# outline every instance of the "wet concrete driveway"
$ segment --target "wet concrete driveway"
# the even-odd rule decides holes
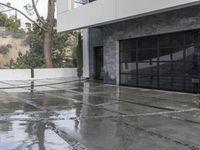
[[[69,81],[69,79],[53,79],[49,80],[38,80],[33,82],[29,81],[0,81],[0,149],[4,150],[11,149],[20,149],[43,150],[47,149],[58,150],[83,150],[87,149],[94,150],[181,150],[187,149],[196,150],[200,149],[200,111],[196,106],[194,102],[197,98],[195,94],[190,94],[153,90],[106,85],[100,83],[90,82]]]

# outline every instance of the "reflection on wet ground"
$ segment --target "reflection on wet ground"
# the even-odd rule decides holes
[[[58,79],[30,81],[6,81],[0,82],[0,149],[35,149],[42,150],[46,149],[73,150],[82,150],[86,149],[97,150],[137,150],[146,149],[151,150],[160,149],[165,150],[174,149],[179,150],[190,149],[195,150],[200,149],[200,112],[194,102],[197,98],[195,94],[188,94],[173,92],[115,86],[92,82],[84,81],[70,81],[70,79]]]

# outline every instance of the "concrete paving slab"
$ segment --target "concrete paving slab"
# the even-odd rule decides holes
[[[163,108],[175,110],[186,109],[192,108],[196,107],[196,104],[194,103],[185,103],[173,100],[166,99],[162,99],[150,97],[130,97],[127,95],[120,95],[118,99],[121,101],[127,101],[131,103],[131,102],[141,104],[152,106]]]
[[[80,141],[81,144],[85,145],[88,149],[95,150],[139,150],[143,149],[154,150],[160,149],[164,150],[168,150],[172,149],[177,150],[183,150],[188,149],[184,147],[184,146],[167,141],[158,137],[149,135],[136,129],[126,125],[120,122],[114,121],[110,119],[83,119],[79,120],[72,120],[54,121],[54,124],[59,128],[68,133]]]
[[[196,148],[200,148],[200,142],[199,144],[200,138],[200,125],[189,122],[184,121],[176,119],[168,118],[163,116],[157,115],[159,116],[154,115],[156,116],[146,117],[134,117],[129,120],[127,120],[131,125],[140,127],[157,134],[160,135],[167,137],[171,139],[175,139],[178,141],[187,145],[195,146]]]
[[[103,91],[100,89],[101,90],[97,89],[83,88],[75,88],[70,90],[73,90],[71,91],[79,92],[84,94],[93,93],[111,93],[108,91]]]
[[[113,111],[100,108],[99,107],[89,106],[82,104],[74,104],[69,107],[52,107],[52,109],[50,110],[52,110],[58,114],[59,114],[60,117],[65,117],[67,116],[68,118],[70,114],[70,118],[74,118],[75,119],[81,117],[87,118],[88,117],[103,117],[116,116],[120,115],[120,113]]]
[[[34,81],[28,80],[24,81],[22,81],[30,85],[33,84],[34,86],[38,86],[43,85],[46,83],[39,81],[41,80],[34,80],[36,81],[32,80]]]
[[[44,95],[36,98],[30,99],[29,100],[35,103],[40,106],[48,108],[49,107],[53,107],[51,106],[56,107],[69,107],[75,103],[71,101],[66,100],[68,99],[63,99],[51,97],[49,96]]]
[[[177,113],[170,114],[169,116],[179,119],[185,120],[193,122],[197,124],[199,123],[200,125],[200,110],[196,110],[196,111],[187,112]]]
[[[164,111],[162,109],[158,109],[144,106],[133,104],[125,102],[118,102],[120,103],[115,103],[103,106],[102,107],[102,108],[106,108],[105,109],[114,111],[129,115],[139,114],[146,113],[156,112],[160,112]]]
[[[9,97],[1,96],[0,99],[0,113],[15,113],[28,112],[37,111],[38,109],[30,105],[23,102],[20,102],[16,100],[8,98]]]
[[[12,95],[19,97],[17,98],[26,99],[31,99],[35,97],[36,98],[42,96],[40,95],[44,95],[45,94],[37,91],[32,91],[32,93],[29,89],[28,92],[16,93],[9,93],[9,95],[14,96]]]
[[[7,102],[9,103],[5,103],[3,104],[1,103],[0,109],[0,113],[16,113],[23,112],[35,111],[39,110],[34,107],[25,103],[21,102]]]
[[[32,149],[37,150],[52,149],[67,150],[71,149],[73,148],[69,145],[61,138],[52,131],[47,128],[46,128],[44,124],[39,122],[19,121],[0,121],[0,148],[4,150],[11,149]]]
[[[68,89],[72,89],[76,87],[72,84],[68,84],[70,83],[66,84],[60,84],[48,85],[48,87],[54,88],[59,90]]]
[[[1,81],[4,83],[8,85],[16,87],[23,86],[30,86],[30,84],[22,81],[16,81],[12,80],[14,81]]]
[[[195,100],[196,102],[197,98],[198,100],[197,95],[193,94],[183,93],[170,92],[170,93],[158,96],[156,96],[157,98],[168,99],[172,100],[173,102],[173,100],[183,102],[190,103],[194,103]]]
[[[200,135],[200,114],[193,100],[197,98],[195,94],[184,94],[176,92],[171,92],[155,90],[105,85],[100,83],[90,82],[73,82],[56,84],[66,79],[56,79],[52,80],[34,81],[34,90],[27,90],[30,88],[12,89],[0,89],[0,149],[52,149],[64,149],[68,150],[75,149],[80,150],[84,149],[101,150],[133,150],[139,150],[143,149],[154,150],[172,150],[170,149],[181,150],[188,149],[195,150],[200,149],[199,141]],[[12,81],[7,85],[31,85],[31,81],[19,81],[19,84]],[[18,139],[15,137],[20,136],[19,132],[23,138]]]
[[[56,96],[61,96],[65,98],[73,98],[73,96],[81,95],[77,93],[73,93],[68,91],[63,90],[59,90],[55,89],[54,91],[46,91],[42,93],[48,94],[52,94]]]
[[[55,89],[50,87],[44,86],[36,86],[32,88],[31,89],[31,90],[42,91],[54,91]]]
[[[53,94],[56,98],[56,96],[60,98],[62,97],[64,99],[73,99],[81,102],[81,103],[94,105],[98,105],[110,103],[118,102],[118,100],[112,99],[109,98],[96,96],[88,94],[84,94],[73,92],[62,90],[56,90],[58,91],[43,92],[48,95],[52,95]]]

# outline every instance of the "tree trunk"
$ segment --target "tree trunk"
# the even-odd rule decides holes
[[[52,49],[51,43],[52,39],[51,41],[52,34],[50,32],[46,31],[44,34],[44,41],[43,45],[44,53],[44,57],[45,63],[47,68],[53,68],[52,58],[51,54],[52,56],[51,51],[51,47]]]
[[[51,68],[53,67],[52,58],[52,50],[51,52],[52,46],[52,36],[54,24],[55,7],[55,0],[48,0],[48,8],[47,21],[46,26],[45,24],[47,30],[44,33],[44,41],[43,45],[44,51],[44,57],[47,68]]]

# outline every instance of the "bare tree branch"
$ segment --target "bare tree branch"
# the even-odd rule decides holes
[[[32,6],[37,17],[40,23],[42,23],[44,26],[46,24],[44,20],[44,18],[43,20],[39,13],[36,6],[36,3],[38,3],[38,0],[35,4],[35,2],[36,1],[32,0]]]
[[[37,6],[39,0],[37,0],[36,3]]]
[[[8,5],[0,2],[0,5],[7,7],[11,9],[15,10],[21,14],[30,21],[36,25],[40,28],[45,31],[48,30],[46,28],[39,24],[35,21],[33,20],[20,10],[14,7]]]

